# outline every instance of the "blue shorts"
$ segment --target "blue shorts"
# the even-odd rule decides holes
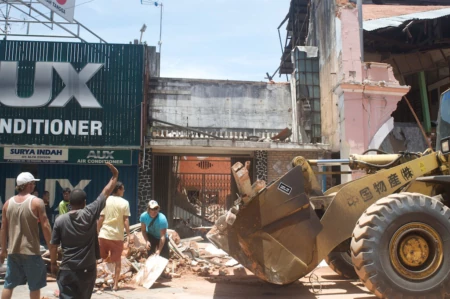
[[[4,285],[4,289],[12,289],[19,285],[25,285],[28,281],[29,291],[35,291],[41,289],[47,285],[46,280],[47,273],[45,264],[40,255],[35,255],[10,254],[7,257],[7,268]]]

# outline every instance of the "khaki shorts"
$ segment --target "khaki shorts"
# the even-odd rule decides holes
[[[123,241],[117,240],[111,240],[100,238],[99,239],[100,255],[102,259],[106,259],[110,254],[110,262],[120,262],[122,253],[123,249]]]

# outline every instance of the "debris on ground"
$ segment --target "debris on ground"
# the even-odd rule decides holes
[[[146,261],[134,278],[133,281],[136,285],[141,285],[146,288],[150,288],[153,284],[160,276],[164,272],[168,262],[166,258],[159,256],[151,255]]]
[[[199,243],[205,240],[200,236],[181,239],[178,233],[174,230],[168,230],[168,236],[167,240],[170,250],[170,256],[169,260],[159,257],[153,255],[149,257],[146,249],[144,236],[142,236],[140,223],[130,227],[130,234],[134,236],[134,242],[128,244],[126,235],[124,242],[124,247],[121,259],[121,268],[119,282],[119,287],[144,285],[144,287],[150,288],[157,279],[174,279],[179,278],[185,275],[196,275],[201,277],[220,276],[226,276],[230,274],[237,273],[239,269],[245,270],[239,263],[222,250],[217,248],[210,243]],[[113,286],[113,278],[115,271],[115,265],[107,261],[99,260],[97,264],[97,277],[95,290],[100,293]],[[42,256],[50,272],[50,255],[47,250]],[[59,265],[63,257],[60,247],[58,253],[58,263]]]

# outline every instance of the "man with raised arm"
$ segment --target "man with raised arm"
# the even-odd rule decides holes
[[[60,292],[59,298],[65,299],[70,298],[82,299],[91,297],[96,278],[96,261],[99,257],[97,233],[97,220],[106,203],[106,200],[112,192],[118,180],[118,171],[111,163],[106,163],[112,173],[112,177],[96,200],[90,204],[86,206],[86,193],[80,189],[73,189],[70,195],[70,199],[71,211],[58,217],[54,224],[50,247],[52,273],[56,274],[57,268],[56,262],[58,245],[61,244],[63,252],[63,259],[61,263],[57,277],[57,282]]]

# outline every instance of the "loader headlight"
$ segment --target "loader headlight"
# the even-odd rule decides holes
[[[446,138],[441,140],[441,149],[442,153],[446,154],[446,153],[450,152],[450,137],[448,137]]]

